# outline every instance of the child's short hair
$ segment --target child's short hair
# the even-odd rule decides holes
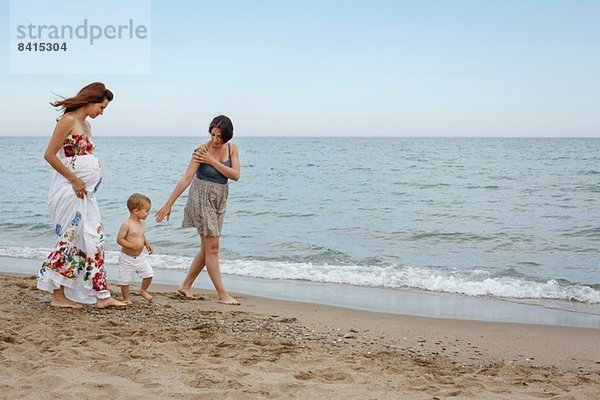
[[[135,209],[139,209],[144,206],[150,207],[151,205],[151,200],[146,196],[142,194],[138,193],[134,193],[128,198],[127,202],[127,206],[130,212],[134,210]]]

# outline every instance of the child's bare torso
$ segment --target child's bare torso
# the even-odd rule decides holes
[[[127,221],[128,225],[127,235],[126,233],[125,239],[135,245],[138,248],[129,248],[122,245],[122,251],[126,254],[133,257],[138,256],[142,253],[145,240],[145,228],[143,222],[134,221],[130,219]]]

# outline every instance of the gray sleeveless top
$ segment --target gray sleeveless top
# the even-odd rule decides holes
[[[219,172],[212,166],[207,164],[201,164],[196,173],[196,177],[201,180],[221,184],[228,184],[228,178],[223,175]],[[231,155],[229,143],[227,143],[228,146],[229,158],[227,161],[221,162],[224,166],[231,167]]]

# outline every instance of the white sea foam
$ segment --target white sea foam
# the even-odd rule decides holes
[[[441,268],[349,265],[319,265],[311,263],[294,263],[279,261],[235,260],[222,260],[222,273],[243,276],[270,279],[303,280],[317,282],[346,284],[350,285],[389,288],[416,288],[430,291],[462,294],[470,296],[488,296],[508,298],[535,299],[550,299],[574,301],[592,304],[600,304],[600,291],[588,286],[578,285],[561,285],[556,279],[543,282],[517,277],[492,277],[489,272],[478,270],[457,270]],[[187,269],[192,261],[192,257],[155,254],[149,256],[151,264],[157,269]],[[44,259],[51,249],[20,247],[0,247],[0,256],[19,258]],[[106,264],[117,264],[119,252],[107,251],[106,256]]]
[[[48,256],[51,249],[47,248],[38,248],[20,247],[16,247],[0,246],[0,256],[16,258],[42,259]]]
[[[595,304],[600,304],[600,292],[588,286],[574,285],[560,285],[555,279],[545,282],[509,277],[485,277],[488,273],[481,271],[436,270],[431,268],[398,267],[394,266],[324,265],[262,261],[230,260],[223,263],[222,272],[230,274],[271,279],[287,279],[389,288],[416,288],[430,291],[462,294],[472,296],[488,296],[513,298],[557,299]]]

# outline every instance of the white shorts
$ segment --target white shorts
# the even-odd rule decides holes
[[[119,269],[118,286],[126,286],[132,281],[136,273],[143,279],[153,277],[153,270],[149,262],[145,253],[140,254],[139,256],[133,257],[121,252],[119,256]]]

